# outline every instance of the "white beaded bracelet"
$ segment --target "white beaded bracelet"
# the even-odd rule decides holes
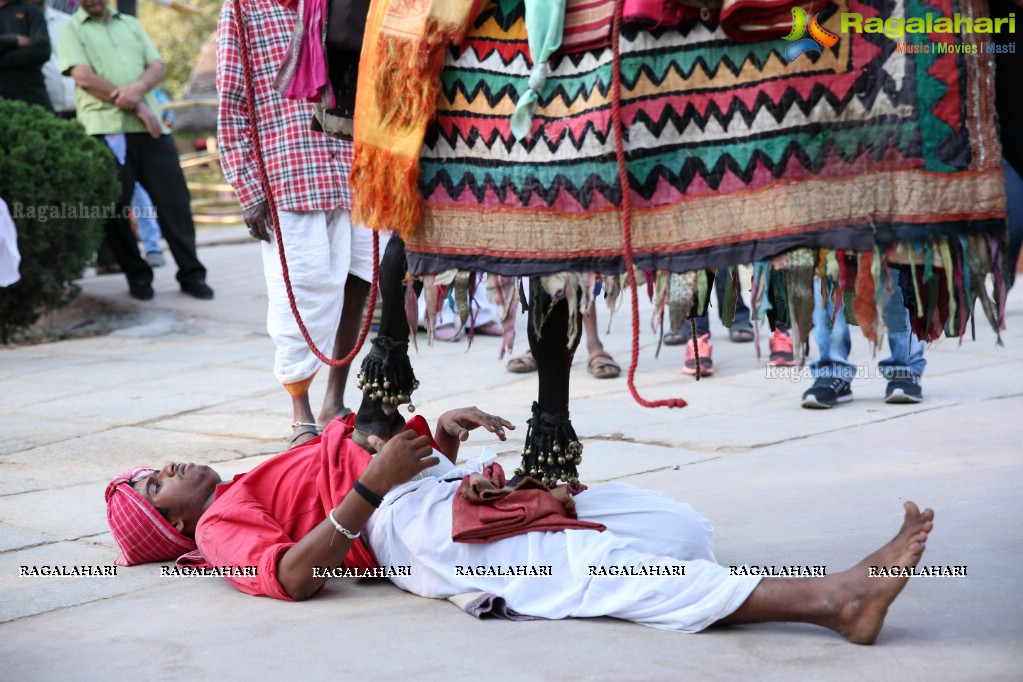
[[[333,516],[333,510],[331,510],[328,517],[336,529],[340,533],[350,540],[357,540],[361,535],[361,531],[357,533],[353,533],[340,524]]]

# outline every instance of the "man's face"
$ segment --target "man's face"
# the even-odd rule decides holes
[[[221,482],[220,476],[208,466],[168,462],[162,469],[133,483],[134,489],[158,509],[166,510],[168,519],[181,532],[190,537],[194,536],[195,527],[200,517],[210,503],[217,484]]]
[[[107,0],[79,0],[79,5],[91,16],[100,18],[106,15],[107,11]]]

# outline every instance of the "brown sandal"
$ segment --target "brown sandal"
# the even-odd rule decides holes
[[[508,362],[506,366],[509,372],[522,374],[534,372],[538,369],[530,350],[527,352],[519,356],[511,358]]]
[[[293,422],[292,427],[294,432],[289,442],[289,448],[302,444],[320,435],[319,429],[315,423],[305,422]]]
[[[589,358],[587,364],[588,372],[596,378],[601,379],[617,378],[621,372],[621,368],[614,360],[611,355],[604,350],[600,350],[592,354]]]

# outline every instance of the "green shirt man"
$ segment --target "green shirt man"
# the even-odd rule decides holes
[[[61,71],[75,79],[77,117],[90,135],[148,132],[154,137],[171,132],[161,123],[159,106],[152,91],[163,77],[163,65],[157,50],[137,19],[108,6],[105,0],[79,0],[79,9],[61,29],[57,48]]]

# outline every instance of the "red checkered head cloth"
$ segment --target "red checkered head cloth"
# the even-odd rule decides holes
[[[181,533],[147,500],[134,490],[132,483],[157,471],[147,467],[132,467],[116,477],[108,484],[105,495],[107,507],[107,519],[114,538],[124,555],[114,560],[114,564],[127,566],[151,562],[172,560],[197,549],[194,541]]]

